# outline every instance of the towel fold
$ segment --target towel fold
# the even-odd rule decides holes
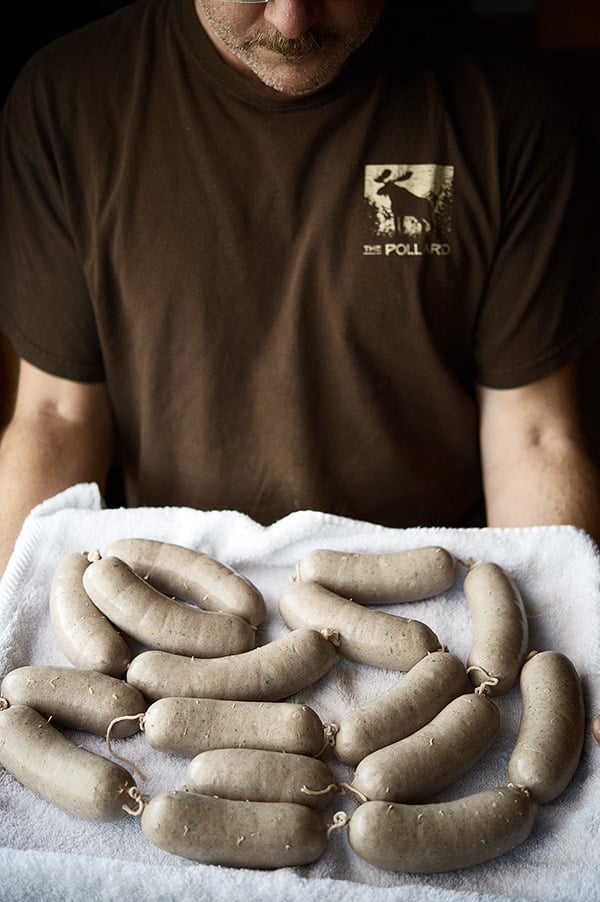
[[[331,833],[325,854],[311,866],[267,872],[202,865],[160,852],[144,838],[137,817],[104,826],[74,818],[28,792],[4,771],[0,771],[0,897],[7,902],[46,899],[215,900],[275,898],[301,902],[318,898],[384,902],[391,900],[502,900],[599,899],[596,858],[600,820],[600,750],[591,737],[589,721],[600,708],[600,557],[588,534],[569,526],[510,529],[393,529],[312,511],[296,512],[265,528],[239,512],[168,508],[104,509],[97,485],[77,485],[37,507],[26,520],[0,586],[0,676],[24,664],[69,664],[56,644],[48,616],[49,586],[57,564],[67,552],[96,549],[102,553],[111,541],[124,537],[148,537],[181,544],[212,555],[250,578],[263,591],[269,614],[256,639],[260,645],[288,631],[277,611],[278,598],[302,556],[315,547],[355,551],[387,551],[433,544],[442,545],[460,559],[493,560],[509,572],[522,592],[529,620],[531,648],[559,650],[570,657],[582,678],[588,714],[587,736],[577,776],[557,800],[539,809],[532,836],[523,845],[501,858],[467,870],[436,875],[409,875],[384,872],[365,863],[350,850],[344,828]],[[337,722],[356,702],[375,697],[398,679],[400,675],[339,659],[329,674],[293,698],[311,705],[324,722]],[[449,649],[466,661],[471,641],[471,624],[462,589],[462,571],[453,589],[435,599],[385,608],[426,622]],[[520,695],[517,687],[498,700],[503,719],[499,737],[482,761],[439,798],[451,798],[507,782],[506,769],[520,717]],[[115,751],[131,760],[146,775],[139,787],[145,795],[182,786],[188,761],[152,751],[141,734],[112,742]],[[338,809],[351,814],[358,803],[352,793],[339,796],[325,814],[328,823]],[[78,732],[72,736],[81,745],[108,756],[103,739]],[[327,758],[339,780],[350,780],[353,774],[328,751]]]

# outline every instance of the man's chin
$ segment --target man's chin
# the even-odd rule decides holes
[[[268,61],[262,61],[243,59],[258,81],[271,91],[288,96],[302,96],[314,93],[327,85],[337,76],[341,67],[336,65],[330,67],[313,61],[309,61],[306,56],[297,60],[286,59],[277,61],[274,54],[269,54],[272,59]]]

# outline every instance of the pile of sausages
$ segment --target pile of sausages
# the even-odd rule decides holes
[[[50,618],[56,638],[71,667],[25,666],[9,671],[0,684],[0,764],[27,788],[75,816],[105,822],[138,815],[146,838],[165,851],[205,863],[257,868],[288,867],[312,863],[325,852],[332,829],[345,828],[352,851],[369,863],[385,870],[420,873],[454,870],[485,862],[514,848],[530,836],[537,808],[560,795],[577,769],[584,741],[585,715],[581,682],[571,661],[558,651],[530,651],[526,613],[517,585],[493,562],[461,563],[444,548],[433,546],[380,554],[316,550],[303,557],[279,599],[279,612],[289,631],[279,638],[257,647],[256,631],[266,618],[266,605],[259,589],[235,570],[199,551],[147,539],[120,539],[101,554],[69,553],[58,566],[50,590]],[[183,788],[144,798],[129,768],[74,744],[63,730],[82,730],[103,736],[128,737],[141,730],[152,749],[189,758]],[[324,723],[312,708],[288,699],[317,682],[334,666],[338,657],[403,674],[384,694],[347,712],[336,724]],[[449,802],[431,801],[461,777],[490,749],[500,730],[500,711],[493,697],[509,691],[519,682],[523,712],[505,783]],[[448,650],[425,623],[380,610],[388,604],[432,598],[453,587],[460,567],[465,566],[464,591],[472,622],[472,643],[466,663]],[[355,794],[358,803],[351,816],[339,811],[327,825],[324,811],[340,792]],[[322,753],[328,748],[355,772],[350,783],[340,783]]]

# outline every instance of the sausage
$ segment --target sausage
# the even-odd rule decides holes
[[[290,628],[310,627],[314,629],[332,629],[339,633],[340,641],[339,651],[342,656],[360,663],[398,671],[406,671],[429,652],[440,649],[440,641],[430,628],[422,622],[367,608],[349,599],[344,598],[315,582],[292,582],[283,589],[279,601],[279,613]]]
[[[337,789],[331,769],[320,759],[301,754],[248,748],[232,748],[205,751],[191,759],[186,772],[185,783],[188,790],[199,793],[234,800],[245,800],[265,802],[291,802],[321,809],[327,805],[335,795]]]
[[[377,749],[402,739],[430,722],[453,698],[469,690],[469,683],[463,662],[455,655],[446,651],[436,651],[428,654],[419,661],[388,690],[370,701],[352,708],[340,721],[333,737],[333,750],[337,758],[345,764],[354,765]]]
[[[83,586],[83,574],[89,565],[88,554],[75,552],[67,555],[61,560],[55,571],[51,585],[49,605],[51,623],[59,647],[69,661],[77,667],[103,672],[115,677],[123,677],[131,658],[131,651],[125,639],[91,601]]]
[[[431,597],[447,591],[455,582],[458,566],[456,559],[444,548],[437,546],[425,546],[420,548],[383,553],[351,553],[317,548],[305,555],[296,568],[297,580],[316,582],[344,597],[348,597],[362,604],[383,604],[415,601]]]
[[[180,545],[143,538],[126,538],[113,541],[107,550],[107,556],[115,556],[125,561],[134,571],[167,596],[173,596],[211,611],[219,611],[235,614],[247,620],[254,626],[259,626],[266,618],[266,606],[262,594],[250,580],[230,567],[204,553]]]
[[[527,789],[538,804],[550,802],[563,792],[577,769],[585,739],[585,708],[581,683],[573,663],[563,654],[553,651],[543,651],[530,657],[522,668],[520,682],[522,701],[521,719],[515,745],[509,760],[508,771],[510,781]]]
[[[120,765],[75,744],[47,721],[43,715],[26,705],[14,705],[0,711],[0,764],[24,786],[42,798],[73,815],[90,821],[114,822],[124,818],[127,812],[123,806],[130,805],[136,787],[132,776]]]
[[[306,755],[319,755],[325,744],[325,728],[317,714],[307,705],[284,702],[234,701],[211,698],[174,697],[158,699],[147,709],[142,722],[146,739],[154,749],[191,758],[204,750],[240,747],[299,753]]]
[[[348,831],[349,844],[356,854],[374,866],[387,870],[411,873],[433,873],[457,870],[485,862],[508,852],[526,840],[532,831],[535,818],[535,805],[526,793],[515,788],[497,787],[448,802],[415,805],[378,801],[369,801],[359,806],[351,816]]]
[[[338,657],[334,642],[316,630],[301,629],[292,631],[277,639],[242,654],[209,659],[198,659],[157,651],[143,652],[133,658],[127,673],[127,681],[134,685],[151,701],[165,697],[216,698],[234,700],[279,701],[315,683],[330,670]]]
[[[150,842],[167,852],[197,861],[224,866],[269,869],[299,866],[313,862],[324,852],[327,842],[326,829],[319,815],[308,806],[282,802],[274,803],[226,800],[184,791],[162,792],[149,801],[142,812],[141,821],[142,830]]]
[[[147,704],[142,694],[135,688],[123,680],[98,672],[71,667],[29,665],[14,669],[5,676],[0,686],[0,695],[8,700],[11,705],[22,704],[30,706],[46,717],[55,719],[62,727],[81,730],[104,736],[113,719],[145,712]],[[122,721],[114,725],[112,734],[117,738],[133,735],[137,730],[137,723],[128,721]]]
[[[494,702],[480,694],[471,693],[454,699],[428,724],[402,740],[377,750],[364,758],[357,766],[352,783],[353,787],[370,800],[374,799],[413,803],[426,801],[449,786],[469,770],[493,744],[500,727],[500,713]]]
[[[464,591],[471,615],[472,627],[472,642],[467,664],[467,668],[474,686],[487,685],[489,694],[500,694],[509,691],[516,682],[528,648],[528,622],[521,595],[513,580],[494,562],[478,562],[471,566],[464,579]]]
[[[115,557],[108,557],[92,562],[83,574],[84,586],[92,601],[113,624],[143,645],[179,654],[206,657],[234,654],[246,651],[254,646],[255,630],[247,621],[236,615],[202,610],[167,597],[139,576],[123,561]]]

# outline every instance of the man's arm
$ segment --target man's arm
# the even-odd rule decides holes
[[[573,363],[538,381],[518,388],[499,390],[481,387],[479,391],[481,455],[487,518],[489,526],[508,526],[570,524],[585,529],[600,545],[600,475],[588,452],[577,399],[577,366]]]
[[[73,382],[49,375],[21,360],[14,412],[0,442],[0,576],[4,570],[25,517],[36,504],[78,482],[96,481],[103,488],[110,464],[113,446],[113,423],[110,405],[104,384],[97,383],[89,384]]]
[[[597,469],[587,453],[583,425],[578,412],[576,366],[572,364],[547,377],[522,388],[506,390],[480,389],[481,451],[488,523],[492,526],[569,524],[584,528],[600,545],[600,479]],[[594,718],[592,728],[594,737],[600,744],[600,714]]]

